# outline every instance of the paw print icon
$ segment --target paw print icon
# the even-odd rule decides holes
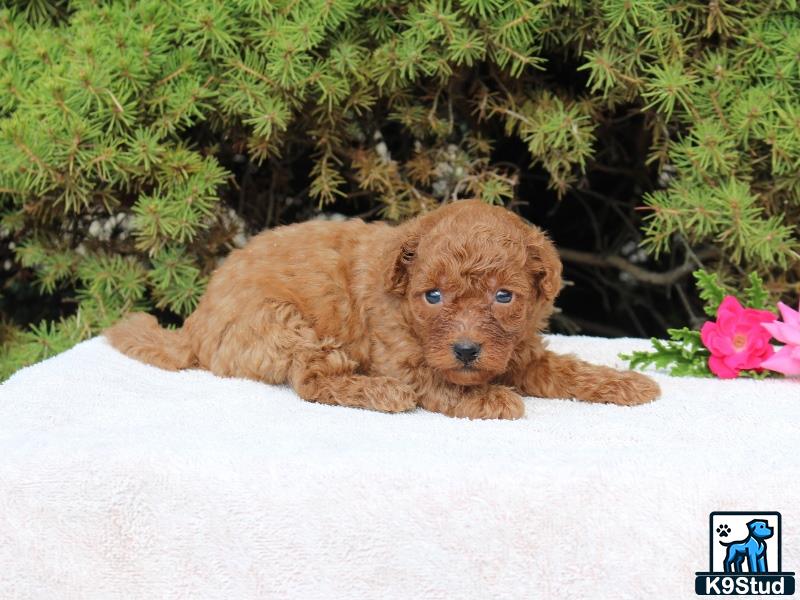
[[[730,527],[726,524],[720,524],[716,529],[716,530],[720,537],[727,537],[730,533]]]

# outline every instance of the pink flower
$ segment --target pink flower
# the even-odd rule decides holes
[[[774,337],[785,344],[778,352],[763,361],[761,367],[788,375],[800,375],[800,312],[792,309],[779,301],[778,306],[784,322],[763,323],[762,326]]]
[[[741,370],[760,369],[763,361],[773,355],[774,350],[770,344],[771,335],[761,324],[776,321],[776,317],[772,312],[742,307],[734,296],[726,296],[718,308],[716,322],[706,322],[701,329],[701,339],[711,353],[708,363],[710,370],[720,378],[736,378]]]

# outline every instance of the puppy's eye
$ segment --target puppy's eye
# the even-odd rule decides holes
[[[511,302],[513,295],[511,291],[501,289],[496,292],[495,298],[497,302],[502,303],[507,303]]]
[[[442,298],[441,290],[436,289],[427,291],[424,295],[426,300],[429,304],[437,304],[441,302]]]

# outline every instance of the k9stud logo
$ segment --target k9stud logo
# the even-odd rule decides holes
[[[793,595],[795,590],[794,572],[782,572],[781,555],[781,515],[777,512],[754,512],[711,512],[709,520],[709,572],[696,572],[695,590],[698,595]]]

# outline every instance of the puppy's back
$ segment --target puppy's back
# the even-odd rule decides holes
[[[187,321],[187,328],[201,330],[203,337],[220,335],[230,322],[257,315],[267,301],[287,302],[296,307],[321,337],[331,336],[340,339],[360,337],[364,326],[356,279],[369,270],[369,262],[378,257],[392,228],[382,223],[367,224],[360,220],[341,222],[314,221],[281,227],[266,231],[253,238],[244,248],[234,251],[214,273],[196,311]]]

